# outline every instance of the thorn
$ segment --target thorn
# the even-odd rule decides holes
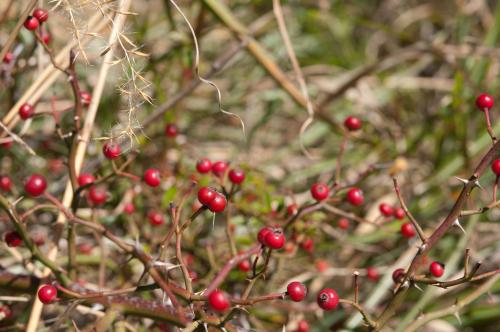
[[[455,176],[455,178],[461,182],[465,185],[467,185],[469,182],[469,180],[465,179]]]
[[[421,253],[426,249],[427,245],[426,243],[422,243],[419,247],[418,250],[419,255]]]
[[[454,315],[459,323],[461,326],[462,324],[462,323],[459,311],[457,310],[454,314]]]
[[[419,285],[415,283],[413,284],[415,288],[416,288],[420,291],[423,292],[423,289],[419,287],[421,286],[417,286]]]
[[[462,226],[461,225],[458,218],[453,222],[453,225],[460,228],[465,235],[466,233],[466,232]]]
[[[484,190],[484,189],[480,184],[478,179],[474,181],[474,185],[482,190]]]
[[[212,224],[212,232],[214,230],[215,224],[215,220],[216,214],[214,211],[213,215]]]

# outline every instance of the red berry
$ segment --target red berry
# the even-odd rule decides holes
[[[128,214],[131,214],[135,212],[135,207],[133,203],[126,203],[124,206],[124,212]]]
[[[287,214],[288,216],[292,216],[298,213],[298,209],[296,204],[291,204],[287,206]]]
[[[202,174],[209,173],[212,168],[212,164],[210,160],[206,158],[202,158],[197,162],[196,167],[197,171]]]
[[[48,32],[44,31],[41,33],[41,37],[42,39],[44,44],[49,45],[52,39],[51,35]]]
[[[84,186],[92,183],[95,182],[95,177],[91,174],[87,173],[83,173],[77,178],[79,186]]]
[[[39,196],[44,193],[47,187],[47,183],[45,179],[42,175],[36,174],[32,174],[27,180],[24,187],[25,191],[30,195],[35,197]]]
[[[24,23],[24,27],[29,30],[32,31],[38,28],[40,23],[38,19],[37,18],[29,15]]]
[[[379,275],[377,270],[376,269],[372,267],[368,267],[366,271],[367,275],[368,278],[373,281],[377,281],[379,279]]]
[[[415,236],[416,234],[415,230],[413,226],[410,222],[406,222],[401,225],[401,232],[404,237],[411,238]]]
[[[392,276],[392,280],[393,278],[394,283],[398,283],[401,282],[404,277],[405,273],[405,270],[403,268],[399,268],[395,270],[394,269]]]
[[[7,52],[4,57],[3,60],[4,63],[9,64],[14,58],[14,57],[13,53],[9,52]]]
[[[350,223],[348,219],[346,218],[341,218],[338,222],[338,227],[342,229],[348,229],[350,225]]]
[[[213,174],[219,177],[222,177],[225,173],[228,167],[228,163],[223,161],[218,161],[214,163],[213,162],[211,171],[212,169]]]
[[[47,21],[48,17],[48,11],[41,8],[36,8],[33,12],[33,17],[34,17],[41,23]]]
[[[275,229],[267,233],[267,234],[265,238],[265,244],[272,249],[276,250],[280,249],[284,246],[285,242],[285,237],[282,230],[280,229]]]
[[[394,209],[389,205],[385,203],[381,203],[379,206],[379,209],[382,215],[386,217],[392,216],[394,213]]]
[[[301,248],[306,251],[311,252],[314,250],[314,242],[312,238],[306,238],[301,244]]]
[[[493,97],[485,93],[481,93],[476,99],[476,106],[482,111],[491,109],[494,105],[494,101]]]
[[[15,231],[11,231],[6,233],[4,238],[7,245],[7,246],[12,247],[17,247],[21,245],[22,243],[22,239],[19,233]]]
[[[358,188],[351,188],[347,193],[347,199],[352,205],[357,206],[363,204],[364,200],[364,195],[362,190]]]
[[[19,109],[18,113],[21,118],[21,119],[25,120],[30,118],[33,116],[34,112],[35,111],[33,106],[32,105],[28,103],[24,103]]]
[[[396,218],[400,220],[404,219],[405,215],[405,213],[403,209],[401,208],[396,208],[394,212],[394,214],[395,218]]]
[[[244,260],[238,264],[238,268],[242,271],[245,272],[249,272],[251,269],[251,264],[249,260]]]
[[[443,264],[439,262],[435,261],[430,264],[429,269],[430,273],[435,277],[441,277],[444,273],[444,264]]]
[[[0,189],[4,191],[10,191],[12,183],[10,178],[7,176],[0,176]]]
[[[344,126],[350,131],[355,131],[360,129],[362,124],[361,125],[361,121],[359,118],[351,116],[350,116],[346,118],[344,122]]]
[[[107,199],[107,191],[99,187],[93,186],[91,186],[88,192],[88,198],[91,203],[96,206],[101,205],[105,203]]]
[[[316,183],[311,186],[310,191],[312,196],[315,200],[320,201],[327,199],[329,195],[329,189],[327,185],[323,183]]]
[[[121,149],[119,145],[115,143],[111,142],[107,142],[109,143],[105,143],[103,147],[103,152],[106,158],[110,159],[114,159],[118,157],[121,153]]]
[[[163,215],[156,211],[150,211],[148,214],[148,218],[150,222],[151,225],[155,226],[159,226],[163,224],[164,222],[164,220]]]
[[[299,282],[295,281],[288,283],[287,289],[287,293],[291,300],[295,302],[299,302],[303,300],[306,297],[307,293],[307,289],[305,285]]]
[[[92,99],[92,95],[89,92],[83,91],[80,92],[80,97],[82,104],[86,106],[90,105]]]
[[[271,231],[272,233],[272,228],[268,227],[264,227],[260,229],[258,233],[258,240],[262,245],[266,245],[266,237]]]
[[[223,212],[227,204],[227,202],[226,198],[222,195],[218,193],[216,193],[214,198],[208,205],[209,210],[215,213],[218,213]]]
[[[78,245],[78,251],[83,254],[90,254],[92,252],[93,248],[92,244],[86,242]]]
[[[491,167],[492,171],[498,176],[500,176],[500,159],[497,159],[492,162]]]
[[[337,294],[333,289],[327,288],[322,290],[318,293],[317,300],[318,305],[324,310],[330,310],[335,309],[338,304],[339,300],[339,298]]]
[[[230,304],[230,303],[223,291],[218,290],[214,290],[209,294],[208,298],[208,302],[211,308],[214,310],[222,312],[227,310],[229,308]]]
[[[217,196],[217,192],[212,189],[209,187],[203,187],[199,189],[198,194],[198,199],[202,205],[208,206],[215,198]]]
[[[0,144],[2,147],[2,148],[9,149],[11,146],[12,148],[13,142],[13,140],[10,140],[3,142]]]
[[[57,295],[57,290],[54,286],[50,285],[43,285],[38,291],[38,298],[42,303],[47,304],[51,303],[56,297]]]
[[[167,124],[165,127],[165,135],[168,137],[175,137],[177,134],[177,126],[174,124]]]
[[[12,315],[12,311],[8,305],[0,305],[0,321],[4,319],[7,319],[11,317]]]
[[[143,178],[147,185],[151,186],[152,187],[156,187],[161,183],[161,179],[159,170],[154,168],[149,168],[151,169],[147,169],[144,173]]]
[[[322,260],[318,260],[315,265],[317,270],[320,272],[324,272],[328,267],[328,263],[326,261]]]
[[[297,332],[309,332],[309,325],[307,321],[305,320],[300,320],[298,323],[297,328]]]
[[[232,169],[228,174],[229,180],[234,184],[241,184],[245,179],[245,174],[243,170],[239,169]]]

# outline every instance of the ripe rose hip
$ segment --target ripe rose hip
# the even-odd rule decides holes
[[[212,164],[212,166],[211,171],[212,169],[212,173],[218,177],[222,177],[225,173],[228,167],[228,163],[223,161],[218,161]]]
[[[39,26],[40,22],[39,21],[36,17],[30,16],[29,15],[24,23],[24,27],[29,30],[31,31],[36,30]]]
[[[174,124],[167,124],[165,127],[165,135],[168,137],[175,137],[177,134],[177,126]]]
[[[403,209],[401,208],[397,208],[396,210],[395,208],[394,214],[395,218],[400,220],[404,219],[405,215],[405,213]]]
[[[114,159],[118,157],[121,153],[121,149],[119,145],[113,142],[108,142],[103,145],[103,153],[107,159]]]
[[[6,233],[4,238],[7,245],[7,246],[12,247],[17,247],[21,245],[22,243],[22,239],[19,233],[15,231],[11,231]]]
[[[415,236],[416,234],[415,230],[413,226],[410,222],[407,222],[401,225],[401,232],[403,236],[407,238],[411,238]]]
[[[266,234],[265,240],[265,244],[270,248],[276,250],[281,249],[284,245],[286,240],[282,230],[280,229],[275,229]]]
[[[101,205],[105,203],[107,199],[107,191],[99,187],[93,186],[89,187],[88,196],[89,202],[96,206]]]
[[[329,189],[327,185],[323,183],[316,183],[311,186],[310,191],[312,196],[315,200],[320,201],[327,199],[329,195]]]
[[[85,91],[81,91],[80,93],[80,97],[82,104],[86,106],[90,105],[92,98],[92,97],[90,93]]]
[[[77,179],[79,186],[84,186],[92,183],[95,182],[95,177],[89,173],[81,173],[83,174],[79,175],[78,179]]]
[[[210,160],[206,158],[203,158],[199,160],[196,165],[196,168],[199,173],[204,174],[209,173],[212,168],[212,164]]]
[[[148,218],[150,222],[151,225],[155,226],[159,226],[163,224],[164,222],[164,220],[163,215],[156,211],[150,211],[148,214]]]
[[[38,297],[41,302],[45,304],[49,304],[50,303],[56,298],[57,294],[57,290],[54,286],[50,285],[43,285],[38,291]]]
[[[386,217],[392,216],[394,213],[394,209],[389,205],[385,203],[381,203],[379,206],[379,209],[382,215]]]
[[[249,272],[251,269],[251,264],[249,260],[245,260],[241,262],[238,265],[239,270],[241,270],[243,272]]]
[[[31,104],[27,103],[24,103],[19,109],[18,113],[19,113],[20,118],[24,120],[28,119],[32,117],[34,113],[34,108]]]
[[[324,310],[329,311],[327,310],[332,310],[336,308],[339,302],[339,298],[337,294],[333,289],[327,288],[322,290],[318,293],[317,300],[318,305]]]
[[[215,213],[218,213],[223,212],[227,204],[227,202],[226,198],[222,195],[218,193],[216,193],[214,198],[208,205],[209,210]]]
[[[234,170],[230,170],[228,174],[229,180],[234,184],[241,184],[245,179],[245,174],[243,170],[239,169],[232,169]]]
[[[443,264],[439,262],[435,261],[430,264],[429,269],[430,273],[435,277],[441,277],[444,273],[444,264]]]
[[[476,106],[482,111],[491,109],[494,105],[494,101],[493,97],[485,93],[481,93],[476,99]]]
[[[349,220],[346,218],[341,218],[338,222],[338,227],[345,230],[346,229],[348,229],[350,224]]]
[[[299,282],[295,281],[288,283],[287,289],[287,293],[291,300],[295,302],[298,302],[303,301],[307,294],[307,289],[305,285]]]
[[[48,17],[48,11],[41,8],[36,8],[33,12],[33,17],[34,17],[41,23],[47,21]]]
[[[347,193],[347,199],[349,203],[355,206],[360,206],[364,201],[364,195],[361,189],[357,188],[351,188]]]
[[[500,159],[497,159],[492,162],[491,167],[492,171],[498,176],[500,176]]]
[[[368,267],[366,271],[367,272],[367,276],[370,280],[375,281],[377,281],[379,279],[379,275],[377,270],[376,269],[372,267]]]
[[[126,203],[124,206],[124,212],[128,214],[131,214],[135,212],[135,207],[133,203]]]
[[[209,294],[208,298],[208,302],[210,306],[213,310],[222,312],[227,310],[229,308],[230,304],[230,303],[223,291],[218,290],[214,290]]]
[[[200,188],[197,195],[199,201],[202,205],[207,206],[214,200],[217,194],[214,190],[209,187],[204,187]]]
[[[297,332],[309,332],[309,325],[307,321],[305,320],[300,320],[298,323],[297,328]]]
[[[7,176],[0,176],[0,189],[4,191],[10,191],[12,184],[11,179]]]
[[[43,194],[47,187],[47,183],[45,179],[42,175],[38,174],[32,174],[27,180],[24,187],[26,193],[27,193],[31,196],[35,197],[39,196]]]
[[[394,283],[398,283],[401,282],[404,277],[405,273],[405,270],[403,268],[399,268],[395,270],[394,269],[392,276],[392,280],[393,278]]]
[[[159,170],[154,168],[149,168],[151,169],[147,169],[144,173],[143,178],[147,185],[151,186],[152,187],[156,187],[161,183],[161,179]]]
[[[273,230],[269,227],[264,227],[260,229],[258,233],[258,240],[262,245],[266,245],[266,236]]]
[[[359,118],[351,116],[350,116],[346,118],[344,122],[344,126],[350,131],[355,131],[360,129],[361,127],[361,121]]]

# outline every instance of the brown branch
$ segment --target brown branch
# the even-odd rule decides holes
[[[401,207],[411,222],[423,244],[427,243],[426,242],[426,238],[424,233],[422,229],[417,221],[411,213],[408,208],[401,194],[399,184],[396,178],[393,178],[394,188],[401,206]]]

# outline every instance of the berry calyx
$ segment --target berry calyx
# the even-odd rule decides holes
[[[338,222],[338,227],[345,230],[346,229],[348,229],[350,224],[349,220],[346,218],[341,218]]]
[[[491,109],[494,105],[494,99],[491,95],[484,93],[483,93],[476,97],[476,106],[482,111]]]
[[[215,213],[218,213],[223,212],[227,204],[227,200],[226,199],[223,195],[216,192],[214,198],[208,205],[209,210]]]
[[[119,145],[113,142],[108,142],[103,145],[103,153],[107,159],[114,159],[118,157],[121,153],[121,149]]]
[[[133,203],[127,203],[125,204],[123,209],[125,213],[130,214],[134,213],[135,211],[135,207]]]
[[[143,178],[147,185],[151,186],[152,187],[157,187],[161,182],[161,178],[159,170],[154,168],[149,168],[151,169],[147,169],[144,173]]]
[[[196,165],[196,168],[199,173],[204,174],[208,173],[212,169],[212,165],[211,161],[207,158],[203,158],[199,160]]]
[[[264,227],[260,229],[258,233],[258,240],[262,245],[266,245],[266,237],[271,231],[272,233],[272,228],[268,227]]]
[[[405,215],[405,213],[403,209],[401,208],[396,208],[394,211],[394,216],[395,218],[400,220],[404,219]]]
[[[24,27],[29,30],[32,31],[36,30],[38,28],[40,24],[39,20],[36,17],[30,16],[29,15],[24,23]]]
[[[500,159],[497,159],[492,162],[491,167],[492,171],[498,176],[500,176]]]
[[[38,291],[38,299],[44,304],[48,304],[50,303],[56,298],[57,294],[57,290],[54,286],[50,285],[43,285]]]
[[[362,190],[358,188],[352,188],[347,192],[347,196],[346,196],[349,203],[355,206],[360,206],[364,201],[364,195]]]
[[[376,269],[372,267],[368,267],[366,271],[367,275],[368,278],[373,281],[377,281],[379,279],[379,275],[377,270]]]
[[[3,191],[10,191],[12,184],[11,179],[7,176],[0,176],[0,189]]]
[[[329,195],[329,189],[327,185],[323,183],[316,183],[311,186],[310,191],[312,196],[315,200],[320,201],[327,199]]]
[[[241,184],[245,179],[245,173],[243,170],[239,169],[233,169],[229,171],[228,176],[230,181],[234,184]]]
[[[148,218],[149,220],[151,225],[155,226],[159,226],[163,224],[164,223],[164,219],[161,213],[160,213],[156,211],[150,211],[148,214]]]
[[[31,104],[27,103],[25,103],[19,108],[18,113],[21,119],[25,120],[30,118],[33,116],[34,112],[34,108]]]
[[[394,282],[394,283],[398,284],[397,283],[401,282],[405,275],[405,271],[403,268],[399,268],[395,270],[394,270],[392,274],[392,278]]]
[[[404,237],[409,238],[411,238],[415,236],[416,234],[415,230],[413,226],[410,222],[406,222],[401,225],[401,233]]]
[[[7,246],[12,247],[17,247],[21,245],[22,243],[22,239],[19,233],[15,231],[11,231],[6,233],[4,238],[7,245]]]
[[[321,309],[328,311],[336,308],[339,302],[339,298],[337,294],[334,290],[330,288],[327,288],[320,291],[317,296],[317,302]]]
[[[270,248],[276,250],[281,249],[284,245],[286,240],[282,230],[280,229],[274,229],[267,233],[267,234],[265,238],[265,244]]]
[[[383,216],[388,217],[392,216],[394,213],[394,209],[389,205],[385,203],[381,203],[379,206],[379,210]]]
[[[214,290],[209,294],[208,298],[208,302],[210,306],[213,310],[222,312],[225,311],[229,308],[230,304],[230,303],[225,294],[225,293],[219,290]]]
[[[45,179],[42,175],[38,174],[32,174],[27,180],[24,187],[26,193],[30,195],[31,196],[35,197],[39,196],[43,194],[47,187],[47,183]]]
[[[299,282],[295,281],[288,283],[287,289],[287,293],[291,300],[295,302],[298,302],[303,301],[307,294],[307,287],[303,284]]]
[[[439,262],[435,261],[431,263],[429,267],[429,272],[435,277],[441,277],[444,273],[444,264],[443,264]]]
[[[89,202],[94,205],[97,206],[101,205],[105,203],[107,199],[107,191],[99,187],[93,186],[89,188],[88,195]]]
[[[361,129],[362,123],[361,125],[361,121],[359,118],[351,116],[350,116],[346,118],[344,122],[344,126],[350,131],[355,131]]]
[[[33,17],[34,17],[41,23],[42,23],[48,20],[48,11],[41,8],[36,8],[33,12]]]
[[[90,93],[85,91],[81,91],[80,93],[80,97],[82,104],[86,106],[90,105],[92,98],[92,97]]]
[[[201,188],[200,188],[197,195],[199,200],[202,205],[207,206],[214,200],[217,194],[215,190],[214,190],[209,187],[203,187]]]
[[[223,161],[218,161],[212,164],[212,166],[211,171],[212,169],[212,173],[218,177],[223,177],[228,167],[228,163]]]
[[[79,185],[80,186],[84,186],[92,183],[95,182],[95,177],[91,174],[87,173],[83,173],[79,175],[77,180]]]
[[[176,136],[178,131],[177,126],[174,124],[167,124],[165,127],[165,135],[172,138]]]

